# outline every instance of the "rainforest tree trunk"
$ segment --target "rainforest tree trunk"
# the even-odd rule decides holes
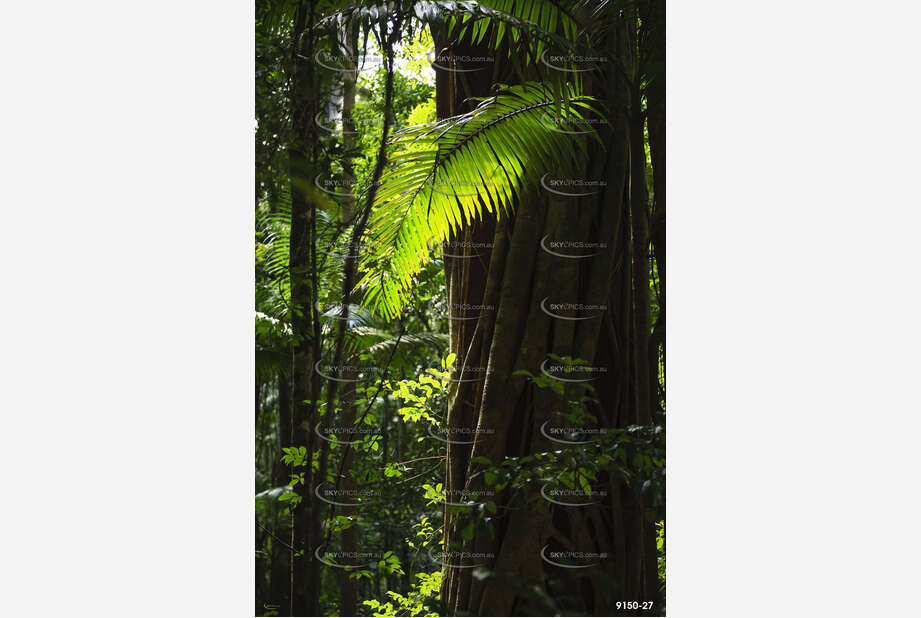
[[[658,313],[652,339],[651,354],[655,362],[656,371],[653,375],[658,382],[659,359],[664,370],[666,341],[665,334],[666,281],[665,246],[666,228],[665,224],[666,202],[666,136],[665,117],[666,113],[665,84],[666,73],[665,62],[665,0],[651,0],[641,5],[644,48],[649,50],[645,69],[646,77],[647,119],[650,153],[653,171],[653,208],[650,227],[650,235],[658,279]]]
[[[291,214],[289,263],[291,291],[292,357],[291,386],[293,445],[307,447],[308,462],[312,461],[315,444],[312,428],[316,407],[314,400],[316,377],[314,371],[316,340],[316,324],[313,287],[315,258],[313,233],[316,205],[306,189],[313,181],[316,166],[315,147],[317,140],[314,118],[317,110],[317,89],[312,59],[314,42],[313,23],[313,2],[304,2],[297,9],[292,37],[292,61],[294,69],[291,90],[291,105],[293,121],[293,138],[289,153],[291,185]],[[305,468],[306,483],[295,486],[301,501],[293,510],[290,599],[292,616],[317,616],[318,572],[312,553],[316,544],[315,531],[318,525],[319,507],[312,491],[312,465]]]
[[[566,400],[519,371],[539,377],[549,354],[584,359],[597,377],[592,380],[598,402],[592,409],[601,428],[620,428],[650,419],[647,353],[649,326],[647,203],[643,175],[643,121],[637,106],[640,96],[624,77],[635,72],[635,18],[625,14],[610,32],[606,47],[610,57],[603,78],[591,84],[592,94],[607,102],[610,122],[599,130],[606,149],[594,145],[580,174],[598,190],[580,197],[560,197],[538,186],[524,187],[512,216],[469,223],[446,250],[445,266],[452,352],[457,355],[447,420],[448,451],[445,487],[447,502],[460,503],[473,494],[496,504],[492,535],[480,528],[471,536],[463,510],[446,505],[443,602],[446,615],[546,615],[550,612],[619,615],[617,601],[657,601],[654,527],[645,504],[616,478],[600,479],[606,495],[594,504],[578,507],[560,506],[525,492],[493,491],[484,479],[485,470],[508,459],[560,449],[541,435],[540,427],[567,414]],[[438,118],[466,111],[465,97],[486,94],[491,84],[478,82],[474,76],[438,71],[436,86]],[[543,557],[553,551],[606,554],[590,572],[556,566]],[[561,257],[543,249],[541,240],[590,242],[599,248],[593,258]],[[547,303],[579,307],[563,317],[545,310]],[[481,50],[454,47],[448,53],[477,57]],[[631,609],[627,614],[659,615],[658,605],[645,612]],[[436,51],[443,54],[448,41],[436,39]],[[473,555],[480,568],[464,563],[462,557]],[[529,170],[534,178],[557,170]]]
[[[355,214],[355,173],[351,154],[355,149],[357,129],[352,116],[355,105],[357,79],[358,75],[357,71],[347,71],[343,73],[342,132],[342,140],[344,155],[342,162],[342,176],[346,194],[342,199],[342,222],[345,227],[353,222]],[[350,571],[340,568],[338,575],[340,593],[339,600],[339,616],[356,616],[358,592],[358,581],[349,577]],[[353,447],[345,446],[342,450],[341,475],[340,484],[346,495],[353,496],[356,485],[351,473],[355,452]],[[352,427],[356,421],[355,389],[353,384],[345,384],[341,395],[342,417],[341,427]],[[340,44],[345,51],[353,68],[357,66],[358,46],[358,32],[353,21],[348,21],[341,36]],[[358,553],[358,524],[349,527],[342,531],[340,537],[341,549],[347,557]],[[342,440],[351,441],[356,440],[356,435],[348,434]]]

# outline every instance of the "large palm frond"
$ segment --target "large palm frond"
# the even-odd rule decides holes
[[[405,334],[400,338],[385,330],[369,326],[358,326],[350,330],[348,347],[350,351],[361,351],[372,354],[389,353],[397,344],[397,340],[403,348],[428,347],[443,352],[449,344],[450,339],[447,333],[425,332]]]
[[[449,22],[449,31],[456,35],[459,41],[468,36],[471,43],[478,44],[487,36],[490,25],[494,26],[495,37],[490,41],[492,49],[499,49],[504,39],[509,38],[507,48],[511,57],[524,59],[524,65],[536,61],[551,44],[560,50],[569,49],[584,35],[580,24],[570,6],[573,2],[565,0],[480,0],[476,2],[457,2],[462,13],[459,17],[453,17]]]
[[[569,167],[585,148],[584,140],[557,129],[553,119],[561,116],[580,122],[586,113],[599,114],[591,105],[593,98],[581,96],[574,85],[567,85],[566,100],[560,100],[549,87],[534,82],[506,88],[484,100],[471,112],[428,125],[409,127],[396,133],[391,140],[390,165],[381,179],[364,243],[359,287],[364,287],[364,301],[388,319],[397,316],[408,302],[414,277],[430,257],[433,244],[447,240],[452,232],[479,218],[484,208],[495,214],[509,213],[526,182],[533,186],[542,173]],[[598,137],[588,125],[585,132]]]
[[[561,50],[570,49],[584,34],[584,29],[576,17],[576,12],[572,10],[573,0],[418,0],[404,3],[401,7],[396,3],[377,0],[357,0],[350,5],[328,12],[320,22],[320,26],[341,27],[345,20],[355,20],[366,25],[385,16],[400,12],[410,15],[423,24],[444,21],[450,35],[460,41],[467,39],[474,44],[479,44],[489,34],[490,49],[500,49],[503,41],[508,43],[504,49],[514,61],[528,63],[536,60],[551,45]],[[490,24],[494,26],[490,34]]]

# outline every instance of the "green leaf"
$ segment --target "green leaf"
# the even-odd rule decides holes
[[[471,112],[428,125],[408,127],[394,134],[390,147],[389,165],[381,179],[364,242],[367,249],[361,258],[359,288],[363,288],[365,300],[378,314],[390,319],[399,315],[410,299],[416,276],[431,257],[434,248],[461,228],[463,221],[472,221],[482,216],[484,208],[501,216],[511,213],[524,186],[534,186],[544,173],[569,168],[585,152],[584,140],[559,131],[544,119],[558,105],[568,117],[580,119],[590,110],[591,97],[583,96],[575,85],[567,84],[564,89],[567,99],[561,102],[549,87],[537,82],[529,82],[507,88],[484,100]],[[597,134],[589,127],[590,135],[597,139]]]

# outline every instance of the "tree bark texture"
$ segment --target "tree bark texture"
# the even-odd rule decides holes
[[[452,254],[444,256],[448,303],[451,310],[451,351],[457,355],[447,418],[447,436],[452,439],[447,446],[446,502],[459,502],[473,494],[495,501],[498,511],[492,518],[495,534],[463,535],[464,518],[446,505],[443,598],[445,615],[548,615],[548,611],[617,616],[616,601],[658,601],[654,525],[645,506],[618,478],[599,479],[607,490],[604,498],[589,506],[565,507],[518,492],[493,492],[484,480],[485,459],[496,465],[505,459],[559,449],[542,436],[539,427],[566,414],[566,401],[547,388],[538,388],[522,370],[538,377],[549,354],[583,359],[603,373],[592,382],[599,404],[592,409],[603,429],[649,422],[651,415],[648,353],[649,347],[648,210],[645,186],[643,124],[636,81],[624,77],[637,75],[635,14],[624,15],[608,35],[609,63],[602,78],[590,83],[591,93],[607,102],[610,123],[600,127],[604,148],[593,146],[582,172],[586,180],[605,181],[594,195],[561,198],[536,186],[524,188],[512,216],[469,223],[453,240],[469,243],[450,247]],[[491,84],[467,75],[438,71],[436,79],[437,112],[439,119],[465,111],[466,96],[488,94]],[[541,239],[590,242],[605,247],[590,259],[570,259],[541,249]],[[543,559],[544,552],[565,551],[608,554],[591,570],[561,568]],[[547,302],[603,308],[567,321],[544,312]],[[451,557],[473,555],[482,567],[452,566]],[[482,50],[453,48],[449,52],[476,57]],[[442,54],[447,42],[436,40],[436,51]],[[555,170],[530,170],[535,178]],[[487,250],[475,248],[482,241],[492,245]],[[658,604],[648,614],[658,616]]]

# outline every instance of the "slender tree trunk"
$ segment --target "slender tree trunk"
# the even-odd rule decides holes
[[[295,487],[302,501],[293,511],[290,608],[291,616],[316,616],[318,591],[318,574],[313,554],[319,507],[310,490],[312,486],[312,461],[315,441],[312,428],[316,406],[314,399],[316,379],[313,366],[315,361],[316,337],[313,283],[315,279],[313,252],[313,231],[316,206],[305,188],[312,183],[316,167],[316,159],[313,149],[317,141],[314,119],[317,109],[317,88],[312,59],[314,43],[312,2],[305,2],[298,6],[292,37],[292,61],[294,69],[291,91],[291,105],[294,135],[289,153],[291,184],[291,224],[289,266],[291,286],[292,359],[291,388],[293,445],[307,447],[308,463],[305,469],[306,482]]]
[[[282,373],[277,377],[278,399],[276,433],[276,447],[274,459],[272,485],[276,487],[286,485],[289,481],[289,469],[282,460],[283,449],[291,446],[292,442],[291,407],[291,384],[286,374]]]
[[[272,485],[276,487],[286,485],[289,480],[289,469],[282,461],[283,448],[291,446],[291,407],[290,403],[291,389],[288,377],[282,374],[278,376],[278,413],[276,433],[276,449],[273,464],[273,480]],[[271,541],[272,549],[270,603],[278,606],[281,611],[290,611],[290,553],[273,537]],[[273,532],[276,537],[284,538],[285,534],[279,529],[277,525],[273,525]]]
[[[640,89],[640,71],[635,30],[628,29],[630,57],[624,59],[633,65],[633,78],[631,88],[629,120],[630,130],[630,204],[632,239],[634,314],[633,348],[636,404],[634,423],[647,424],[651,421],[649,357],[650,320],[649,315],[649,254],[648,203],[646,187],[646,162],[644,132],[644,120]]]
[[[345,338],[357,268],[357,257],[356,252],[372,211],[380,179],[387,162],[387,143],[394,120],[393,106],[394,100],[394,45],[402,24],[402,19],[383,17],[376,25],[379,29],[386,62],[386,71],[384,102],[384,118],[379,146],[363,209],[357,216],[350,238],[349,248],[344,261],[342,284],[342,300],[335,340],[332,367],[340,367],[345,350]],[[339,380],[332,379],[328,381],[327,394],[327,405],[329,410],[336,409]],[[325,463],[321,461],[321,470]]]
[[[356,615],[358,581],[349,577],[350,573],[347,569],[338,569],[340,595],[339,600],[339,616],[352,616]],[[351,474],[351,469],[355,461],[355,449],[347,446],[342,449],[341,477],[339,481],[339,487],[344,491],[339,495],[346,497],[340,501],[348,502],[357,500],[355,493],[357,486]],[[356,419],[355,390],[354,384],[344,384],[341,396],[342,415],[341,426],[346,427],[354,427]],[[340,539],[341,547],[346,556],[351,556],[358,552],[358,525],[352,525],[341,532]],[[339,440],[346,441],[354,441],[360,437],[352,433],[347,433]],[[344,515],[352,515],[355,508],[343,507]],[[357,564],[356,560],[348,559],[343,562]]]
[[[362,211],[348,218],[355,219],[343,269],[341,310],[336,330],[332,367],[339,369],[345,354],[345,332],[348,326],[348,321],[357,265],[356,253],[373,207],[378,185],[387,161],[387,142],[394,119],[393,109],[394,93],[394,44],[402,25],[402,18],[382,16],[376,25],[379,30],[382,45],[386,60],[386,74],[384,100],[384,119],[377,156],[370,180],[369,188]],[[327,411],[335,418],[336,413],[345,403],[339,395],[339,380],[331,378],[328,382],[326,398]],[[319,470],[319,482],[325,482],[327,478],[327,461],[329,442],[324,441]],[[340,588],[345,591],[347,596],[351,594],[348,583]],[[344,452],[347,458],[351,450],[349,446],[344,446]],[[351,417],[354,424],[354,404],[352,404]],[[316,530],[316,538],[320,536],[319,524]],[[393,29],[388,32],[388,26]]]
[[[355,105],[358,71],[345,71],[343,75],[342,130],[342,144],[345,155],[342,159],[342,168],[343,184],[347,189],[342,201],[342,220],[345,225],[351,224],[355,214],[355,203],[354,192],[356,179],[352,154],[356,146],[356,140],[357,128],[354,123],[353,114]],[[357,66],[356,59],[358,55],[358,29],[350,20],[344,29],[340,43],[346,49],[354,70]]]
[[[348,71],[343,74],[342,135],[343,149],[346,154],[342,159],[343,185],[347,187],[346,194],[342,201],[342,220],[345,225],[351,224],[355,216],[355,201],[353,192],[356,180],[351,152],[355,149],[356,133],[352,115],[355,105],[357,78],[357,72]],[[358,589],[358,580],[349,578],[350,572],[341,568],[338,573],[340,594],[339,601],[339,616],[356,616]],[[353,384],[345,384],[341,397],[342,415],[342,427],[352,427],[356,420],[355,389]],[[352,496],[356,486],[351,474],[351,468],[354,462],[354,449],[347,447],[342,450],[343,459],[341,466],[343,476],[340,480],[344,495]],[[354,67],[358,52],[358,33],[352,21],[346,23],[340,42]],[[340,541],[342,550],[348,557],[358,552],[358,525],[353,525],[341,532]],[[343,439],[348,442],[357,439],[356,434],[347,434]]]
[[[650,227],[650,234],[659,283],[658,312],[656,323],[653,331],[651,353],[657,371],[652,374],[658,382],[659,353],[663,367],[665,363],[666,270],[665,252],[666,216],[666,133],[665,118],[666,112],[665,89],[665,0],[650,0],[642,5],[645,49],[648,49],[648,60],[646,64],[647,84],[646,92],[647,104],[647,118],[650,152],[653,171],[653,214]]]

